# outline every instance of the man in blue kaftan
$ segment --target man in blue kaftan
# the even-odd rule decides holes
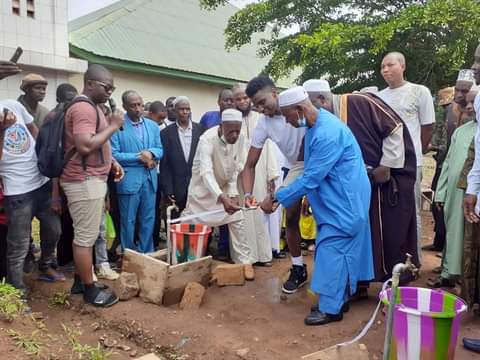
[[[277,201],[286,208],[305,195],[308,197],[317,225],[317,233],[312,282],[311,289],[320,295],[319,307],[304,319],[307,325],[320,325],[342,320],[343,316],[342,308],[349,296],[355,292],[358,281],[368,281],[374,277],[369,218],[371,187],[363,160],[360,148],[351,131],[342,121],[326,110],[317,110],[308,99],[308,95],[302,87],[296,87],[285,91],[279,95],[279,101],[282,112],[289,123],[296,127],[308,127],[305,137],[305,167],[304,174],[295,180],[291,185],[282,188],[268,200],[262,202],[262,207],[268,211]]]

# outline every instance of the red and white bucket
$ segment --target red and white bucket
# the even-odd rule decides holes
[[[172,247],[172,265],[195,260],[205,256],[208,243],[208,237],[211,232],[211,228],[208,226],[200,224],[170,224],[170,235]]]

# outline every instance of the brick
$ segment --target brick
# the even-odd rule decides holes
[[[223,264],[217,266],[215,270],[215,277],[217,281],[218,286],[227,286],[244,285],[245,283],[244,268],[244,264]]]
[[[135,273],[122,272],[117,280],[114,281],[113,288],[119,299],[125,301],[130,299],[138,295],[140,289],[137,276]]]
[[[198,309],[200,306],[205,292],[205,288],[200,284],[196,282],[191,282],[186,285],[184,293],[181,301],[179,307],[184,310]]]

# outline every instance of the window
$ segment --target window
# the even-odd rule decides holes
[[[12,12],[15,16],[16,15],[20,16],[20,0],[12,0]]]
[[[35,18],[34,0],[27,0],[27,17],[31,18]]]

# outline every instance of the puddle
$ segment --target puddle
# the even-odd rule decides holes
[[[276,277],[267,280],[265,286],[264,290],[262,295],[264,295],[266,299],[265,299],[268,303],[277,304],[281,302],[282,302],[282,290],[281,292],[282,281],[280,278]]]

